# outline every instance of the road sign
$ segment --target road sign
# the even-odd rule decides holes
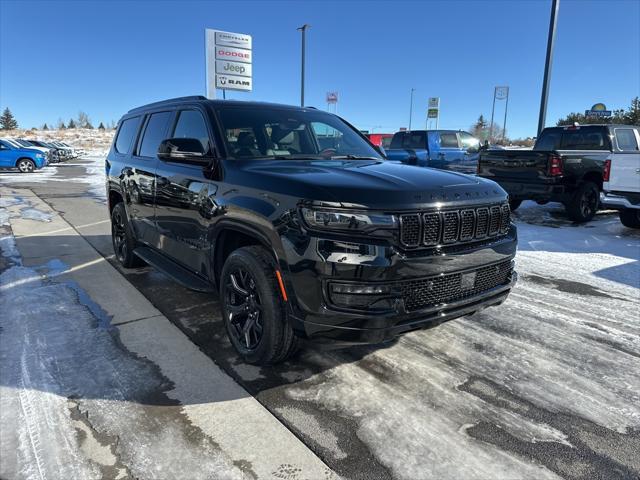
[[[253,86],[252,77],[252,62],[253,58],[252,47],[252,36],[245,34],[205,29],[206,68],[207,98],[215,98],[215,88],[226,90],[251,91]]]
[[[336,104],[338,101],[338,92],[327,92],[326,97],[326,103],[329,104]]]

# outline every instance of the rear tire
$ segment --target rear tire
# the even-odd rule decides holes
[[[16,162],[16,166],[21,173],[30,173],[34,171],[36,167],[35,163],[31,160],[27,158],[21,158]]]
[[[592,182],[585,182],[579,186],[572,199],[566,205],[566,210],[570,219],[578,223],[582,223],[590,221],[595,215],[599,207],[599,190],[597,185]]]
[[[627,227],[636,229],[640,229],[640,209],[624,209],[619,211],[619,217],[622,224]]]
[[[522,202],[522,200],[509,200],[509,203],[510,209],[512,212],[519,208]]]
[[[293,355],[298,348],[298,339],[286,318],[285,306],[275,272],[276,267],[273,257],[267,249],[261,246],[249,246],[238,249],[231,253],[224,264],[220,279],[220,299],[223,318],[229,339],[235,349],[245,362],[257,365],[271,365],[279,363]]]
[[[134,268],[144,266],[145,262],[133,253],[136,246],[136,241],[129,223],[124,203],[120,202],[115,205],[112,211],[111,219],[112,227],[112,242],[116,258],[125,268]]]

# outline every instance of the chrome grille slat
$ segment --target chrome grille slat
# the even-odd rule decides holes
[[[508,233],[510,224],[510,210],[508,204],[504,203],[484,207],[456,209],[421,213],[400,214],[400,240],[403,246],[411,248],[424,247],[434,247],[441,244],[450,245],[469,242],[491,238]]]

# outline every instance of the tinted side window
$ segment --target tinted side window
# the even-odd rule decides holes
[[[172,138],[194,138],[200,141],[204,152],[208,152],[210,150],[209,145],[209,136],[205,121],[201,113],[196,110],[186,110],[180,112]]]
[[[633,129],[624,129],[616,128],[615,133],[616,141],[620,150],[627,151],[638,151],[638,146]]]
[[[567,131],[563,132],[560,148],[570,150],[602,150],[607,148],[602,131],[590,129],[579,129],[581,130]]]
[[[159,112],[151,115],[147,123],[138,154],[145,157],[155,157],[160,144],[165,138],[167,129],[167,125],[171,115],[171,112]]]
[[[115,149],[118,153],[127,154],[130,152],[132,141],[138,129],[140,121],[140,117],[134,117],[124,120],[121,124],[116,138]]]
[[[403,141],[403,148],[416,149],[424,149],[426,146],[425,137],[425,133],[421,132],[409,132],[405,134]]]
[[[401,149],[402,147],[403,139],[405,135],[405,132],[398,132],[393,135],[391,142],[391,149]]]
[[[458,148],[458,142],[457,137],[455,133],[441,133],[440,135],[441,143],[441,147],[446,148]]]
[[[554,150],[559,148],[561,136],[561,132],[557,130],[549,130],[542,133],[540,137],[537,140],[535,145],[534,150],[540,150],[547,151]]]

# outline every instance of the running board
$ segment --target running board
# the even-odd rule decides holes
[[[212,293],[216,291],[213,285],[185,268],[148,247],[138,247],[132,252],[137,256],[146,262],[150,265],[164,273],[170,277],[175,281],[186,288],[200,292]]]

